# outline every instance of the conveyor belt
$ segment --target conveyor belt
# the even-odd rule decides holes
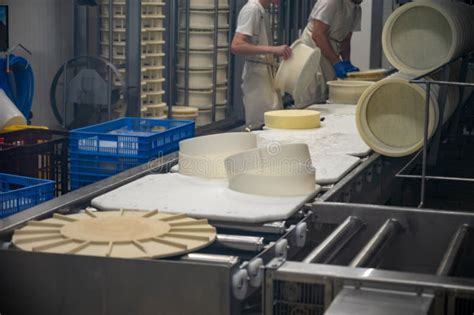
[[[261,266],[275,259],[290,259],[300,254],[307,244],[306,233],[314,230],[312,213],[307,206],[319,194],[302,201],[292,209],[292,214],[287,220],[254,224],[246,223],[210,222],[218,228],[217,242],[204,250],[178,258],[161,260],[119,260],[83,256],[55,255],[36,253],[29,253],[13,250],[5,243],[0,251],[0,270],[10,272],[0,272],[0,282],[16,284],[0,289],[0,293],[8,302],[1,306],[16,313],[43,313],[54,314],[59,305],[64,312],[81,314],[92,313],[98,309],[105,309],[105,313],[126,314],[137,312],[150,315],[160,306],[164,313],[192,313],[198,309],[208,314],[240,314],[245,300],[260,289],[262,278]],[[92,204],[90,200],[150,174],[167,173],[177,162],[176,155],[170,155],[153,164],[141,166],[0,221],[0,232],[3,239],[8,241],[12,230],[31,220],[48,217],[55,213],[74,213]],[[353,177],[357,169],[368,169],[378,162],[379,156],[374,156],[352,171],[348,176]],[[27,294],[30,303],[20,303],[13,297]],[[177,300],[175,295],[168,294],[169,290],[179,291],[184,299]],[[324,190],[334,196],[338,194],[332,190],[340,188],[328,186]],[[96,290],[85,289],[93,282]],[[215,289],[209,290],[209,283],[215,283]],[[137,304],[140,310],[128,308]],[[108,292],[103,297],[100,292]],[[80,303],[75,297],[81,297]]]

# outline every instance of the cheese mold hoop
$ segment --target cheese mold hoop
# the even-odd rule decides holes
[[[214,20],[215,14],[214,10],[189,10],[189,26],[191,29],[214,30],[215,18]],[[217,14],[218,14],[218,28],[229,28],[229,10],[219,10]],[[186,29],[186,15],[185,17],[186,10],[180,9],[180,22],[179,24],[181,29]]]
[[[225,159],[233,154],[252,149],[257,147],[257,138],[255,134],[249,133],[226,133],[188,139],[180,142],[179,161],[179,172],[184,175],[193,176],[204,178],[217,179],[225,179],[227,176],[225,166]]]
[[[206,50],[213,49],[214,45],[214,32],[210,30],[190,30],[189,35],[189,48],[193,50]],[[228,38],[229,34],[229,29],[219,29],[218,32],[218,40],[217,40],[219,48],[224,48],[229,46],[229,42]],[[178,48],[183,49],[186,47],[186,31],[180,29],[179,33]]]
[[[210,104],[208,109],[201,109],[200,108],[198,117],[196,119],[196,125],[197,127],[204,126],[208,125],[212,123],[212,104],[211,106]],[[215,121],[217,122],[222,120],[225,119],[226,113],[226,104],[217,104],[216,107],[216,117]]]
[[[202,10],[206,9],[210,10],[214,10],[215,6],[215,4],[214,0],[194,0],[190,1],[190,8],[193,9],[198,9]],[[229,8],[229,1],[227,0],[219,0],[218,3],[218,8],[221,9],[225,9]],[[181,6],[179,7],[184,7],[186,3],[185,0],[180,0],[179,5]]]
[[[316,172],[312,164],[308,146],[305,144],[296,144],[278,145],[274,144],[263,148],[250,150],[233,155],[226,159],[225,163],[230,189],[242,193],[270,196],[296,196],[309,194],[315,190],[316,180]]]
[[[214,67],[214,51],[198,50],[189,50],[189,68],[192,70],[209,69]],[[222,67],[228,65],[228,49],[224,48],[219,48],[217,51],[217,65]],[[178,65],[181,69],[185,67],[186,61],[186,51],[179,49],[178,52]]]
[[[356,72],[352,72],[347,74],[347,76],[348,80],[369,81],[378,81],[383,79],[387,77],[387,70],[385,69],[371,69],[371,70]]]
[[[320,65],[321,55],[320,50],[311,48],[303,43],[303,42],[299,40],[292,44],[292,56],[287,60],[283,61],[280,65],[275,78],[275,82],[276,88],[280,90],[283,94],[285,92],[291,94],[295,98],[302,94],[307,90],[308,86],[313,80],[320,68],[319,63]]]
[[[474,42],[472,35],[474,31],[474,11],[472,7],[459,2],[419,0],[402,6],[393,12],[387,20],[384,26],[382,37],[383,50],[390,63],[400,71],[410,75],[421,76],[434,70],[446,63],[473,50]]]
[[[209,109],[213,101],[213,89],[209,90],[188,90],[188,102],[189,106],[192,106],[201,109]],[[216,92],[216,104],[222,104],[227,102],[227,87],[217,87]],[[186,92],[184,89],[178,88],[177,104],[182,105],[185,103]]]
[[[8,97],[3,90],[0,89],[0,131],[6,127],[16,125],[26,125],[26,119],[18,109]]]
[[[362,81],[342,80],[335,81],[330,81],[326,83],[329,87],[329,98],[328,102],[334,104],[351,104],[356,105],[364,91],[371,86],[373,82]]]
[[[360,98],[356,112],[356,122],[359,133],[366,144],[379,154],[394,157],[406,156],[416,152],[422,148],[424,135],[424,119],[426,91],[423,85],[409,84],[409,76],[401,74],[396,74],[369,87]],[[430,99],[430,108],[428,134],[430,139],[435,132],[440,118],[438,102],[439,87],[432,84]],[[459,89],[449,87],[443,122],[446,122],[456,109],[459,102]]]
[[[189,70],[188,74],[189,76],[189,84],[188,88],[198,90],[213,89],[213,72],[216,71],[216,82],[218,86],[222,86],[226,84],[228,75],[227,71],[227,67],[222,67],[218,66],[216,70],[211,69],[205,70]],[[186,81],[185,80],[186,74],[184,70],[177,69],[177,87],[181,89],[185,88]]]

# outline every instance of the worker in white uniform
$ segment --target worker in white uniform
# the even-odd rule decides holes
[[[271,46],[271,36],[269,16],[267,11],[271,3],[277,5],[280,0],[249,0],[240,12],[237,24],[236,32],[232,42],[232,52],[237,55],[242,55],[246,56],[242,80],[243,78],[242,88],[246,122],[247,124],[254,123],[261,124],[264,120],[264,113],[273,110],[281,109],[281,97],[275,92],[273,73],[273,56],[280,57],[286,60],[291,57],[291,49],[288,45],[276,46]]]
[[[304,43],[309,46],[320,50],[321,54],[320,71],[307,91],[306,95],[300,96],[300,101],[307,104],[326,102],[328,96],[328,91],[327,82],[340,78],[346,78],[347,73],[360,71],[357,67],[353,66],[351,60],[351,41],[353,32],[360,31],[362,14],[360,5],[363,0],[318,0],[314,6],[309,18],[308,24],[301,37]]]

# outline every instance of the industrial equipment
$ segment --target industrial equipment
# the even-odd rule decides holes
[[[126,205],[138,204],[147,196],[160,198],[160,205],[166,205],[170,198],[186,204],[188,214],[204,208],[226,210],[245,202],[234,201],[227,209],[214,195],[199,194],[196,183],[210,185],[206,191],[227,186],[217,180],[211,184],[203,179],[179,178],[181,174],[172,173],[185,162],[176,152],[79,189],[43,204],[0,220],[0,312],[5,314],[474,314],[473,215],[463,211],[472,210],[473,150],[470,149],[474,120],[472,119],[473,86],[465,83],[471,56],[462,56],[462,71],[452,81],[448,69],[455,64],[446,64],[439,69],[440,81],[423,81],[424,76],[411,81],[412,84],[426,84],[429,96],[430,85],[440,86],[437,98],[440,113],[444,111],[448,90],[443,86],[452,85],[467,95],[447,122],[440,120],[429,144],[428,133],[429,101],[425,108],[423,150],[398,158],[373,153],[355,133],[354,105],[317,105],[323,128],[317,131],[254,130],[261,141],[267,141],[278,150],[284,142],[311,136],[308,142],[315,142],[311,156],[316,156],[316,178],[322,187],[285,207],[283,217],[276,218],[274,210],[286,206],[282,200],[260,211],[257,215],[244,217],[244,212],[230,211],[219,217],[215,215],[203,224],[207,232],[216,230],[215,241],[207,247],[196,248],[196,252],[179,253],[159,259],[137,257],[131,259],[18,250],[18,233],[31,233],[32,226],[73,217],[94,217],[98,210],[119,210],[109,202],[127,201]],[[109,71],[120,72],[108,62],[98,61],[102,70],[80,66],[70,75],[64,71],[71,88],[64,86],[65,98],[70,103],[109,104],[100,107],[100,114],[111,115],[115,104],[125,101],[123,109],[138,116],[141,105],[141,6],[133,7],[130,0],[120,4],[127,9],[126,70],[124,84],[107,90]],[[283,1],[285,9],[274,16],[280,39],[293,40],[306,21],[310,1]],[[176,88],[180,72],[174,65],[178,64],[177,53],[167,54],[167,103],[171,110],[174,100],[181,97],[185,103],[196,99]],[[197,134],[250,131],[252,127],[244,126],[235,117],[198,129]],[[166,52],[177,51],[178,32],[194,33],[188,26],[180,30],[169,19],[164,22],[169,28]],[[168,16],[179,17],[179,1],[165,2],[164,11]],[[230,107],[238,96],[233,97],[235,77],[227,76],[227,100]],[[94,77],[108,93],[96,90],[84,83]],[[211,97],[215,106],[218,89],[207,88],[205,98]],[[232,26],[237,1],[230,1],[230,23]],[[136,253],[144,249],[140,242],[127,241]],[[66,124],[78,123],[65,113],[57,110]],[[68,250],[74,253],[90,246],[82,243]],[[54,226],[45,235],[56,239],[58,226]],[[317,145],[333,150],[331,154],[316,152]],[[184,70],[189,70],[189,51],[185,55]],[[157,214],[153,208],[158,202],[148,205],[151,217]],[[192,8],[188,0],[185,3],[187,11],[203,12]],[[189,85],[192,78],[183,76],[183,85]],[[191,38],[185,39],[185,47],[195,44]],[[159,195],[157,192],[173,190],[171,195]],[[211,79],[214,88],[217,82],[216,72]],[[160,186],[143,186],[154,181]],[[218,63],[216,57],[212,60],[214,69]],[[256,199],[244,199],[247,205]],[[219,42],[214,41],[214,54]],[[329,128],[337,122],[337,130]],[[112,251],[115,243],[106,248]],[[174,242],[176,248],[184,245]]]
[[[66,62],[58,71],[53,80],[50,93],[51,108],[59,124],[68,129],[73,129],[108,121],[112,119],[125,116],[127,108],[125,86],[122,76],[114,65],[101,58],[83,56],[85,57],[76,57]]]

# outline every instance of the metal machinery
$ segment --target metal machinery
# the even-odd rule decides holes
[[[9,242],[13,230],[32,220],[50,216],[54,213],[73,213],[89,207],[92,199],[149,174],[169,172],[177,162],[177,155],[173,154],[73,192],[0,221],[0,313],[8,314],[301,314],[474,314],[474,278],[473,213],[455,211],[472,209],[472,180],[465,177],[473,174],[471,142],[472,142],[472,96],[458,111],[451,122],[434,139],[430,151],[407,158],[386,158],[372,153],[338,183],[324,187],[322,192],[308,197],[287,220],[256,225],[209,222],[218,228],[217,241],[210,247],[191,254],[168,259],[152,260],[131,260],[24,252],[13,249]],[[198,130],[199,134],[240,130],[235,121],[229,120]],[[138,86],[130,83],[140,81],[127,71],[129,89]],[[139,105],[139,100],[132,90],[128,96]],[[470,63],[470,58],[464,58],[465,67]],[[421,195],[423,209],[416,208],[420,203]],[[446,93],[440,93],[441,102]],[[460,81],[466,79],[463,72]]]

